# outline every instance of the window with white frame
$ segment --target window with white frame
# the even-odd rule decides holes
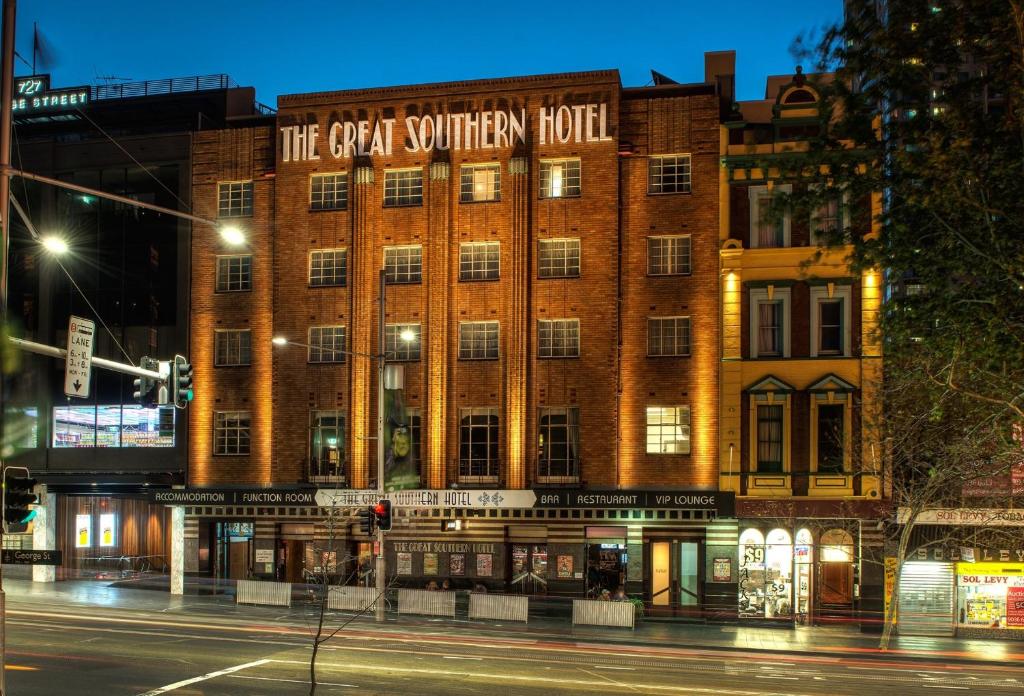
[[[460,192],[460,202],[483,202],[500,200],[500,166],[497,162],[489,164],[461,165]]]
[[[384,247],[384,257],[385,279],[388,284],[413,284],[422,282],[422,247],[418,245]]]
[[[460,262],[459,281],[492,280],[499,280],[500,248],[499,242],[465,242],[460,244]]]
[[[692,273],[691,262],[691,237],[687,235],[679,235],[675,236],[656,236],[647,238],[647,249],[648,275],[686,275]]]
[[[308,363],[340,363],[345,362],[346,326],[315,326],[308,329]]]
[[[422,205],[423,181],[423,168],[414,169],[390,170],[385,171],[384,199],[383,203],[384,207],[416,206]]]
[[[387,324],[385,328],[385,350],[388,361],[419,361],[421,357],[421,325],[417,323],[410,324]]]
[[[755,407],[756,411],[756,471],[760,473],[780,473],[784,471],[784,451],[785,405],[778,403],[757,403]]]
[[[316,287],[345,286],[347,269],[347,249],[323,249],[321,250],[314,250],[310,252],[309,272],[309,287]]]
[[[579,319],[553,319],[549,320],[538,320],[538,355],[542,358],[572,358],[579,357],[580,341]]]
[[[847,415],[846,403],[847,395],[843,393],[830,392],[812,394],[813,408],[814,458],[815,470],[820,473],[843,473],[846,467]]]
[[[580,276],[580,239],[547,239],[539,241],[538,274],[540,278],[574,278]]]
[[[309,462],[309,477],[314,481],[318,478],[337,478],[344,475],[345,442],[345,413],[340,410],[310,410]]]
[[[459,359],[469,360],[480,359],[497,359],[499,355],[499,323],[495,321],[477,321],[473,322],[459,322]]]
[[[250,291],[252,287],[252,255],[233,255],[231,256],[218,256],[216,268],[216,292],[231,292]]]
[[[837,240],[849,227],[849,216],[848,195],[842,193],[838,190],[829,191],[822,186],[818,185],[810,188],[818,193],[825,191],[833,195],[822,194],[824,198],[811,214],[810,225],[811,242],[818,245],[827,243],[831,240]]]
[[[577,197],[581,195],[581,164],[579,159],[559,159],[557,160],[541,160],[540,165],[540,197],[546,198]]]
[[[748,188],[750,215],[750,248],[778,248],[790,246],[791,232],[790,212],[771,211],[773,192],[790,194],[792,186],[787,185],[777,185],[770,189],[766,186],[752,186]]]
[[[648,318],[648,356],[654,357],[671,356],[690,356],[690,317],[676,316],[678,317],[654,317]]]
[[[811,314],[810,318],[811,332],[811,340],[810,357],[829,356],[847,357],[851,355],[851,342],[850,338],[852,294],[851,286],[839,286],[829,284],[825,286],[814,286],[810,288],[810,296]]]
[[[224,218],[253,216],[253,181],[239,181],[237,182],[218,182],[218,217]]]
[[[215,411],[214,416],[214,455],[245,455],[250,453],[250,427],[251,415],[249,411]]]
[[[497,478],[499,474],[499,417],[497,408],[460,408],[459,460],[459,476],[461,480],[474,479],[488,479]]]
[[[648,193],[653,194],[680,193],[689,193],[691,189],[691,156],[687,154],[652,156],[649,159],[648,185],[649,183]]]
[[[310,210],[345,210],[347,206],[348,180],[348,173],[313,174],[310,179]]]
[[[750,352],[752,358],[766,358],[770,357],[783,358],[790,357],[790,317],[791,295],[790,288],[755,288],[750,290]]]
[[[646,411],[646,453],[651,454],[690,454],[690,406],[647,406]]]
[[[248,328],[240,330],[215,330],[215,366],[245,366],[251,364],[251,332]]]
[[[538,421],[538,467],[537,474],[540,480],[546,482],[567,482],[578,478],[580,457],[579,422],[579,410],[575,407],[541,408]]]

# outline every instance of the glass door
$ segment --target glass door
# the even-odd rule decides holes
[[[546,591],[547,585],[547,573],[548,557],[546,544],[513,544],[511,555],[511,584],[516,591],[526,594],[534,594]]]
[[[699,571],[700,563],[699,542],[680,542],[679,547],[679,557],[680,561],[679,570],[679,604],[683,607],[697,607],[700,602]]]

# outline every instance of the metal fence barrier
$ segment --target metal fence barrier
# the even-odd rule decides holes
[[[479,593],[471,593],[469,600],[469,619],[489,619],[527,622],[529,602],[528,597],[524,595],[495,595]]]
[[[291,584],[278,582],[238,580],[236,587],[236,604],[248,604],[281,606],[290,607],[291,603]]]
[[[331,586],[328,590],[328,600],[327,605],[328,609],[361,612],[375,610],[375,603],[378,593],[376,588],[370,587],[346,586]]]
[[[414,614],[436,616],[455,617],[455,592],[446,591],[413,590],[402,589],[398,590],[398,614]]]
[[[593,600],[573,600],[573,625],[590,625],[624,627],[634,629],[635,609],[633,604],[629,602],[620,602]]]

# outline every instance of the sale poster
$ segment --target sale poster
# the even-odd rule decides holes
[[[412,553],[397,553],[397,574],[402,575],[412,575]]]
[[[100,514],[100,547],[111,547],[115,545],[115,514]]]
[[[731,569],[732,562],[730,557],[720,557],[713,560],[713,582],[729,582],[732,580]]]
[[[1024,586],[1007,587],[1006,625],[1009,627],[1024,627]]]
[[[91,516],[87,514],[80,514],[76,516],[76,548],[86,548],[91,546]]]
[[[557,578],[573,578],[573,555],[557,555]]]

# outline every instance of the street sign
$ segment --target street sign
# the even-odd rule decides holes
[[[2,563],[5,565],[52,565],[56,566],[62,564],[62,550],[24,550],[2,549]]]
[[[318,505],[322,507],[357,507],[365,505],[372,505],[383,499],[389,500],[394,507],[413,508],[501,509],[525,509],[534,507],[537,497],[533,490],[489,489],[491,490],[467,489],[406,490],[382,493],[374,489],[349,490],[345,489],[319,489],[315,498]]]
[[[65,384],[64,388],[66,396],[85,398],[89,395],[95,326],[93,321],[85,319],[72,315],[69,320],[67,352],[65,370]]]

